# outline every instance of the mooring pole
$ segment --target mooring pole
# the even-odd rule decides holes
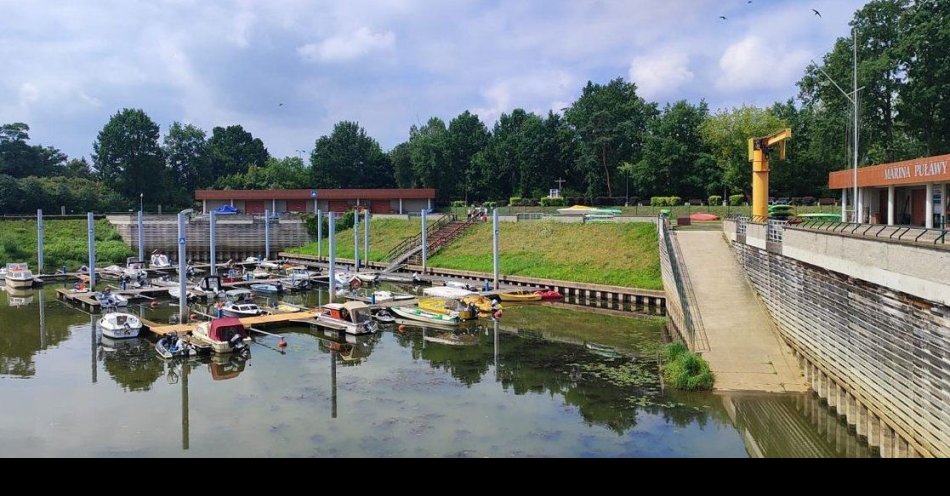
[[[95,237],[94,217],[92,212],[88,212],[87,215],[88,241],[88,262],[89,284],[89,291],[95,291],[96,276],[95,272],[96,268]]]
[[[359,245],[359,224],[360,216],[358,210],[354,210],[353,238],[354,244],[354,265],[355,271],[359,271],[360,264]]]
[[[179,323],[183,324],[188,322],[187,286],[186,249],[186,228],[185,223],[186,215],[192,211],[191,208],[178,213],[178,257],[179,289],[180,293],[179,300]]]
[[[335,290],[335,253],[336,249],[335,236],[335,220],[333,212],[328,212],[328,241],[329,261],[328,270],[329,278],[328,282],[329,288],[329,301],[332,302]]]
[[[42,274],[44,262],[44,236],[43,213],[42,209],[37,209],[37,260],[38,262],[36,275]]]
[[[497,209],[494,209],[492,214],[493,230],[493,289],[498,291],[499,279],[499,222]]]
[[[364,254],[365,266],[369,261],[369,248],[370,226],[370,212],[367,208],[364,212],[364,248],[363,252]]]
[[[427,234],[426,229],[427,225],[427,214],[426,210],[421,210],[421,229],[422,259],[422,263],[423,273],[425,273],[427,268]]]
[[[138,246],[138,257],[140,261],[144,262],[144,219],[144,212],[140,209],[137,216],[137,224]]]
[[[318,260],[322,260],[322,213],[319,209],[316,212],[317,236],[317,252]]]
[[[212,275],[217,275],[216,262],[216,214],[214,210],[212,210],[209,215],[209,251],[210,273]]]
[[[269,227],[270,223],[270,210],[265,209],[264,217],[265,237],[265,259],[270,261],[270,231]]]

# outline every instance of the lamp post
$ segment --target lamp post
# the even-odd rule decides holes
[[[858,201],[858,165],[859,125],[858,92],[866,87],[857,88],[857,30],[853,28],[853,91],[849,93],[844,91],[837,83],[834,79],[829,76],[813,59],[812,62],[824,76],[830,80],[834,87],[838,89],[853,106],[853,117],[854,121],[853,138],[853,188],[852,209],[854,213],[853,219],[856,223],[862,221],[861,216],[857,209]]]

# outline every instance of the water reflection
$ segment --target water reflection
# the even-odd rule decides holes
[[[31,377],[35,374],[34,356],[41,351],[57,346],[68,337],[72,331],[71,326],[84,321],[83,314],[75,312],[56,301],[48,301],[44,290],[4,288],[0,293],[0,359],[0,376]]]

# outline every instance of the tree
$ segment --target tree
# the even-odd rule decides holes
[[[408,142],[403,142],[393,148],[388,155],[394,171],[394,176],[396,185],[401,188],[411,188],[416,186],[416,182],[413,170],[409,146]]]
[[[77,159],[70,159],[66,164],[62,172],[65,177],[93,180],[95,176],[89,164],[84,157]]]
[[[921,141],[926,155],[950,154],[950,65],[950,3],[940,0],[916,0],[902,18],[901,31],[904,35],[901,47],[901,68],[906,72],[906,82],[901,90],[898,107],[900,119],[907,125],[908,134]]]
[[[140,109],[125,108],[113,115],[98,135],[93,147],[93,159],[99,179],[112,186],[126,199],[138,198],[140,193],[151,192],[150,199],[155,202],[162,201],[169,197],[166,185],[166,173],[164,160],[159,141],[159,127]]]
[[[55,147],[33,146],[29,145],[29,125],[20,122],[0,126],[0,173],[8,174],[14,177],[41,176],[51,176],[59,173],[68,157]]]
[[[240,125],[233,125],[225,128],[221,127],[213,127],[212,135],[207,144],[207,150],[210,163],[211,176],[208,182],[212,182],[218,178],[228,175],[243,173],[252,165],[263,167],[270,155],[260,138],[255,138]]]
[[[368,136],[363,128],[356,122],[342,121],[337,123],[329,136],[321,136],[316,142],[310,158],[312,170],[312,181],[315,186],[321,188],[373,188],[390,187],[394,184],[392,166],[388,156],[384,153],[376,140]]]
[[[722,170],[716,168],[700,130],[703,123],[708,117],[708,107],[704,100],[695,106],[685,101],[679,101],[672,105],[667,104],[659,116],[650,120],[644,141],[642,158],[630,171],[638,192],[644,197],[656,195],[680,195],[691,198],[703,198],[709,193],[721,192]]]
[[[177,179],[176,183],[188,197],[197,189],[209,185],[211,181],[211,169],[207,151],[208,147],[204,131],[190,124],[184,125],[176,121],[172,125],[164,139],[164,152],[170,173]]]
[[[436,117],[431,117],[425,125],[419,128],[412,126],[410,130],[409,149],[413,173],[421,187],[436,188],[440,198],[450,199],[454,184],[449,184],[459,181],[456,171],[452,170],[452,163],[449,137],[445,122]]]
[[[503,113],[493,128],[488,144],[482,151],[476,154],[473,160],[478,171],[477,180],[478,189],[487,199],[505,199],[511,196],[533,196],[549,185],[540,173],[543,169],[544,121],[537,115],[516,107],[510,114]]]
[[[788,123],[777,117],[768,110],[751,106],[744,106],[727,111],[722,111],[704,120],[700,127],[700,132],[708,147],[714,161],[723,171],[723,184],[732,192],[750,193],[751,189],[751,163],[749,159],[748,138],[766,136],[783,128],[788,127]]]
[[[588,195],[592,196],[606,189],[608,196],[613,196],[611,179],[620,163],[624,161],[637,162],[641,159],[643,141],[649,119],[657,113],[656,104],[648,103],[636,94],[636,85],[617,78],[605,85],[595,84],[589,81],[583,90],[581,97],[565,112],[565,118],[578,134],[580,141],[576,165],[585,177],[588,185]]]
[[[489,133],[485,125],[479,120],[478,116],[466,110],[449,123],[448,134],[449,157],[450,161],[449,170],[456,175],[456,181],[446,182],[444,186],[450,186],[451,190],[445,193],[445,197],[454,198],[464,197],[467,202],[470,193],[474,191],[476,179],[476,172],[473,157],[486,146],[489,138]]]
[[[286,157],[282,159],[270,158],[264,168],[252,166],[243,174],[235,174],[221,178],[215,183],[215,188],[246,189],[302,189],[310,187],[310,172],[300,157]]]

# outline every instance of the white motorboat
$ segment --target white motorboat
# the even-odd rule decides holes
[[[144,262],[133,257],[128,257],[126,268],[122,270],[122,274],[135,281],[144,281],[148,279],[148,274],[144,266],[145,266]]]
[[[175,299],[180,299],[180,288],[178,285],[169,287],[167,291],[170,296]],[[199,297],[199,294],[191,289],[186,288],[186,300],[193,300]]]
[[[344,331],[349,334],[359,335],[376,332],[378,326],[371,315],[369,306],[362,302],[354,301],[349,301],[345,303],[332,303],[324,305],[320,313],[316,316],[316,320],[326,327]]]
[[[162,359],[183,358],[198,355],[198,350],[188,342],[174,334],[170,334],[159,339],[155,346],[155,350]]]
[[[223,316],[232,317],[252,317],[260,315],[261,311],[259,306],[254,303],[243,303],[225,302],[221,308],[221,312]]]
[[[259,266],[259,267],[255,268],[251,273],[254,279],[265,279],[270,277],[270,273],[268,269]]]
[[[423,322],[432,325],[453,327],[459,325],[459,320],[458,316],[449,315],[427,312],[421,309],[414,307],[390,307],[389,310],[397,316],[409,320]]]
[[[251,340],[248,331],[238,318],[225,317],[218,319],[199,323],[192,333],[192,340],[209,345],[215,353],[228,353],[246,350]]]
[[[474,292],[469,290],[455,287],[443,286],[432,287],[423,289],[423,294],[427,296],[446,298],[453,298],[457,299],[474,294]]]
[[[34,277],[27,264],[23,263],[11,263],[6,266],[5,282],[6,286],[13,288],[25,288],[32,287],[34,283]]]
[[[99,303],[102,308],[109,308],[128,307],[128,299],[120,294],[109,291],[96,292],[93,296]]]
[[[224,298],[226,295],[225,290],[223,289],[220,276],[214,275],[209,275],[202,278],[198,285],[192,288],[192,290],[208,298]]]
[[[320,276],[320,272],[315,270],[310,270],[303,266],[292,266],[288,267],[285,267],[285,273],[290,277],[295,277],[300,278],[311,279]]]
[[[354,276],[364,283],[376,283],[379,279],[379,275],[376,273],[358,273]]]
[[[134,338],[138,336],[142,326],[140,319],[134,315],[126,313],[112,312],[104,315],[99,319],[98,326],[105,337],[116,339],[130,338]]]
[[[281,266],[280,262],[270,261],[271,260],[264,259],[259,262],[258,266],[267,269],[279,270]]]
[[[248,285],[252,291],[259,293],[264,293],[277,294],[283,292],[283,285],[279,280],[276,284],[258,283]]]
[[[153,253],[150,258],[150,262],[149,266],[153,269],[162,269],[171,268],[172,266],[169,260],[168,256],[162,253]]]

